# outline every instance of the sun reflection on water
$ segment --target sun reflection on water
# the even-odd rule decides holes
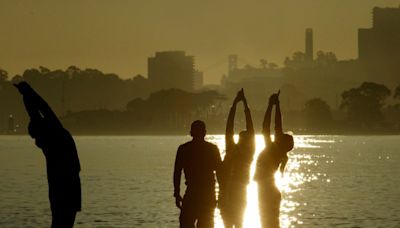
[[[317,143],[332,143],[335,141],[329,140],[318,140],[312,137],[306,136],[295,136],[295,147],[293,151],[289,153],[289,159],[283,177],[279,170],[275,175],[275,183],[282,194],[282,198],[280,212],[280,223],[281,227],[294,227],[298,224],[302,224],[301,217],[301,213],[294,213],[297,207],[301,204],[294,199],[293,194],[302,190],[300,186],[306,182],[310,182],[317,179],[322,175],[326,175],[321,173],[313,174],[309,168],[306,172],[301,172],[300,167],[305,166],[309,167],[314,165],[317,166],[318,162],[312,159],[312,156],[308,154],[296,154],[296,149],[303,148],[318,148]],[[260,153],[265,148],[264,140],[262,135],[256,135],[256,149],[250,171],[250,182],[247,188],[247,204],[244,216],[243,227],[246,228],[261,228],[259,213],[257,184],[253,179],[255,171],[257,159]],[[225,155],[225,141],[223,135],[214,135],[206,138],[211,142],[215,144],[220,148],[221,156],[223,159]],[[215,228],[224,228],[223,222],[220,213],[219,208],[215,212]],[[235,140],[238,140],[238,135],[235,135]]]

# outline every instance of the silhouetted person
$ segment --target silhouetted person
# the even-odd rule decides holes
[[[77,211],[81,211],[81,187],[79,174],[80,170],[80,163],[74,141],[71,135],[67,130],[63,128],[62,124],[46,102],[31,88],[29,84],[24,82],[15,85],[23,96],[23,100],[27,111],[30,117],[30,122],[28,128],[30,136],[35,139],[35,143],[43,152],[46,159],[47,173],[49,192],[49,197],[52,214],[52,228],[69,228],[73,227]]]
[[[263,228],[274,228],[279,227],[279,214],[281,198],[281,194],[275,184],[274,174],[280,166],[280,169],[282,176],[288,159],[287,154],[292,149],[294,144],[292,136],[283,133],[280,107],[279,100],[279,91],[277,94],[273,94],[270,98],[267,110],[265,114],[263,125],[263,131],[266,147],[260,154],[257,161],[255,179],[258,183],[259,204],[261,223]],[[275,116],[275,139],[273,143],[270,134],[270,128],[271,116],[273,105],[276,105]]]
[[[206,129],[205,123],[199,120],[197,120],[192,123],[190,132],[193,140],[179,146],[176,156],[174,172],[174,196],[176,200],[176,206],[181,209],[179,220],[181,228],[214,228],[214,211],[216,206],[215,183],[215,173],[221,162],[219,151],[216,145],[210,143],[205,141]],[[182,169],[185,176],[187,188],[183,200],[180,195],[180,186]]]
[[[251,116],[243,90],[243,89],[237,93],[237,95],[230,110],[227,122],[225,139],[226,141],[226,154],[222,166],[218,175],[220,182],[219,208],[221,209],[221,214],[226,228],[237,227],[235,228],[242,227],[243,217],[244,211],[246,206],[247,188],[249,181],[250,166],[254,155],[255,147],[255,137],[253,124]],[[241,101],[243,101],[246,120],[246,130],[239,133],[239,139],[237,145],[234,141],[234,120],[237,104]]]

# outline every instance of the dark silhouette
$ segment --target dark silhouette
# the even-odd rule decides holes
[[[210,228],[214,227],[214,210],[216,206],[215,183],[215,173],[220,165],[221,161],[218,147],[204,140],[206,133],[206,127],[203,121],[197,120],[192,123],[190,132],[193,140],[179,146],[176,156],[174,172],[174,196],[176,200],[176,205],[181,211],[179,219],[181,228]],[[180,195],[180,186],[182,169],[185,175],[187,188],[183,200]]]
[[[81,210],[81,187],[79,174],[80,170],[80,163],[74,141],[71,135],[62,125],[55,114],[46,102],[31,88],[29,84],[24,82],[15,85],[23,96],[25,107],[30,117],[30,121],[28,129],[30,136],[35,139],[36,144],[43,152],[46,158],[47,172],[49,191],[49,197],[52,214],[52,228],[69,228],[73,227],[76,213]]]
[[[294,144],[292,136],[283,133],[280,107],[279,100],[279,91],[277,94],[273,94],[270,98],[267,110],[265,114],[263,125],[263,131],[266,147],[260,154],[257,161],[257,165],[255,179],[258,183],[259,204],[261,223],[263,228],[272,228],[279,227],[279,214],[281,198],[281,194],[275,184],[274,175],[279,167],[282,174],[282,176],[288,159],[287,154],[292,149]],[[270,128],[271,116],[273,105],[276,105],[275,116],[275,139],[273,143],[270,134]]]
[[[251,116],[244,93],[243,89],[238,92],[236,97],[230,110],[227,122],[225,139],[226,141],[226,154],[218,175],[219,176],[220,184],[219,206],[221,210],[221,214],[224,222],[225,228],[238,227],[242,227],[243,216],[246,205],[246,192],[249,181],[249,172],[255,149],[255,136],[253,124]],[[239,140],[236,145],[234,141],[234,119],[237,105],[241,100],[244,104],[246,121],[246,130],[239,133]]]
[[[376,125],[384,120],[384,116],[381,109],[385,106],[385,102],[386,98],[390,96],[391,92],[385,85],[379,84],[372,82],[364,82],[357,88],[352,88],[342,93],[342,102],[340,107],[346,111],[348,120],[352,123],[357,125],[370,127]]]
[[[400,99],[400,85],[399,85],[395,88],[394,93],[394,99]]]
[[[304,118],[305,126],[309,129],[324,131],[328,131],[331,127],[333,122],[332,114],[330,106],[323,100],[319,98],[314,98],[309,100],[305,103],[303,112],[304,114]]]

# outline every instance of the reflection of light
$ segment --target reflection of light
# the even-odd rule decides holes
[[[294,224],[303,224],[299,219],[300,213],[295,214],[294,212],[300,205],[300,203],[295,201],[293,194],[301,190],[301,186],[303,183],[312,181],[317,179],[322,174],[313,174],[310,169],[305,173],[300,171],[300,167],[309,167],[319,164],[308,154],[297,154],[294,152],[289,152],[289,159],[283,177],[279,171],[275,174],[275,179],[276,185],[282,194],[282,199],[280,211],[280,222],[281,227],[294,227]],[[256,135],[256,149],[250,169],[250,182],[247,188],[247,204],[244,216],[243,227],[246,228],[259,228],[261,227],[259,215],[257,183],[253,181],[256,165],[256,161],[260,153],[264,148],[265,145],[263,135]],[[295,136],[295,148],[318,148],[319,146],[314,144],[325,143],[333,143],[333,140],[320,140],[310,136]],[[225,142],[224,135],[214,135],[206,139],[217,145],[220,150],[222,158],[225,156]],[[224,228],[222,219],[218,208],[215,212],[215,228]],[[237,141],[239,135],[235,135],[235,141]],[[303,206],[308,203],[302,202]]]
[[[214,216],[214,224],[215,222],[214,227],[217,228],[224,228],[224,226],[220,212],[221,211],[217,208],[215,211]]]
[[[335,143],[335,140],[330,140],[318,139],[314,137],[316,136],[309,136],[303,135],[305,136],[296,136],[295,139],[295,147],[300,148],[320,148],[320,146],[314,144],[329,143]]]
[[[210,135],[206,137],[206,140],[212,143],[216,144],[220,152],[222,159],[224,159],[225,155],[225,142],[224,135]],[[224,225],[221,216],[220,211],[218,208],[215,210],[214,217],[214,227],[217,228],[224,228]],[[216,190],[217,194],[217,199],[219,190],[217,184]]]
[[[256,228],[261,227],[259,214],[258,199],[258,195],[257,184],[253,179],[256,167],[256,162],[259,155],[264,148],[265,146],[264,139],[262,135],[256,135],[256,149],[250,169],[250,182],[247,188],[247,206],[245,212],[243,224],[243,227],[252,227]]]
[[[253,181],[251,181],[247,188],[247,205],[244,216],[243,227],[252,227],[257,228],[261,227],[259,214],[258,199],[257,183]]]

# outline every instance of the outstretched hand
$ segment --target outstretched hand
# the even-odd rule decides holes
[[[279,89],[278,93],[275,93],[271,95],[269,99],[269,103],[272,105],[275,105],[279,103],[279,97],[280,91]]]
[[[240,92],[241,94],[241,99],[243,102],[246,107],[247,105],[247,101],[244,93],[244,89],[242,88]]]
[[[237,103],[241,101],[245,101],[244,91],[243,88],[240,90],[239,90],[235,98],[234,103]]]
[[[177,207],[177,208],[182,209],[182,197],[178,195],[178,196],[175,197],[175,203]]]
[[[23,81],[22,82],[14,84],[13,84],[18,90],[21,94],[24,94],[33,89],[31,87],[27,82]]]

